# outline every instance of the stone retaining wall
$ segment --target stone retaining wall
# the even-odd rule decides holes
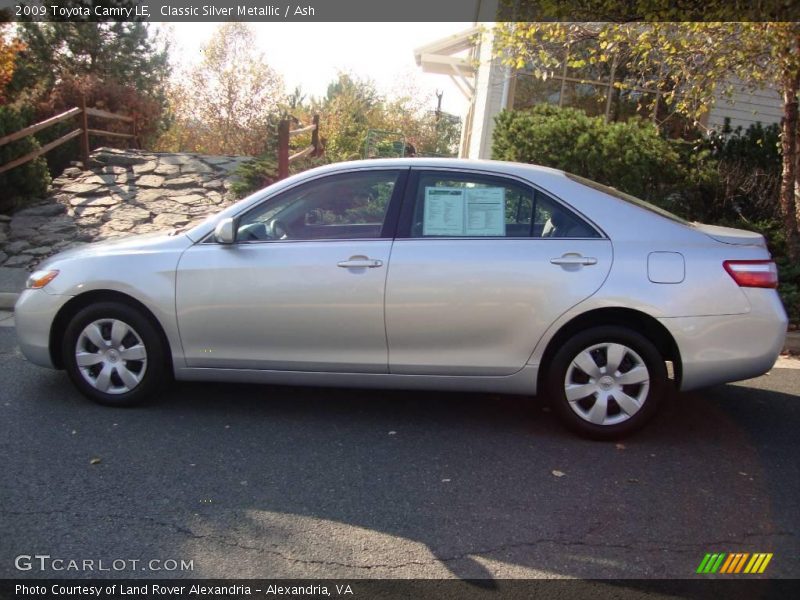
[[[33,203],[9,216],[0,215],[0,266],[31,269],[45,258],[61,250],[84,243],[184,226],[220,210],[235,201],[230,191],[234,169],[249,157],[213,156],[179,153],[160,153],[102,148],[92,153],[86,170],[78,163],[53,181],[47,198]]]

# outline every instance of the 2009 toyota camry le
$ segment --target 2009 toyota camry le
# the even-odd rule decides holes
[[[682,391],[753,377],[769,371],[782,348],[788,321],[776,291],[777,272],[761,234],[691,223],[614,189],[553,169],[513,163],[415,158],[338,163],[304,172],[262,190],[188,230],[91,244],[55,255],[32,274],[15,308],[19,344],[27,359],[41,366],[64,369],[82,393],[100,403],[117,406],[134,404],[154,395],[168,379],[543,394],[566,425],[589,437],[608,438],[629,433],[646,423],[671,385]]]

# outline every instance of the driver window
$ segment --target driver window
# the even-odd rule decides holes
[[[301,185],[266,201],[246,214],[240,219],[237,230],[237,242],[293,240],[351,239],[380,238],[387,209],[399,176],[400,171],[362,171],[362,172],[331,176]]]

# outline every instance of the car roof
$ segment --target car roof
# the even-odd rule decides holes
[[[467,169],[471,168],[477,170],[504,173],[525,172],[529,174],[565,175],[564,171],[548,167],[522,163],[481,159],[419,157],[404,157],[402,158],[380,158],[349,161],[334,163],[320,167],[319,171],[326,170],[332,171],[374,167],[389,168],[446,168]]]

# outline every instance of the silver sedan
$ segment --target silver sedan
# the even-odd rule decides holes
[[[258,192],[188,230],[92,244],[56,255],[32,275],[15,308],[20,348],[32,363],[65,370],[78,389],[96,402],[118,406],[134,404],[153,396],[169,379],[309,385],[481,391],[547,396],[566,426],[595,438],[617,437],[639,428],[653,415],[669,386],[684,390],[758,376],[771,368],[782,347],[788,321],[776,291],[777,273],[762,236],[746,231],[689,223],[629,195],[561,171],[521,164],[457,160],[400,159],[341,163],[307,171]]]

